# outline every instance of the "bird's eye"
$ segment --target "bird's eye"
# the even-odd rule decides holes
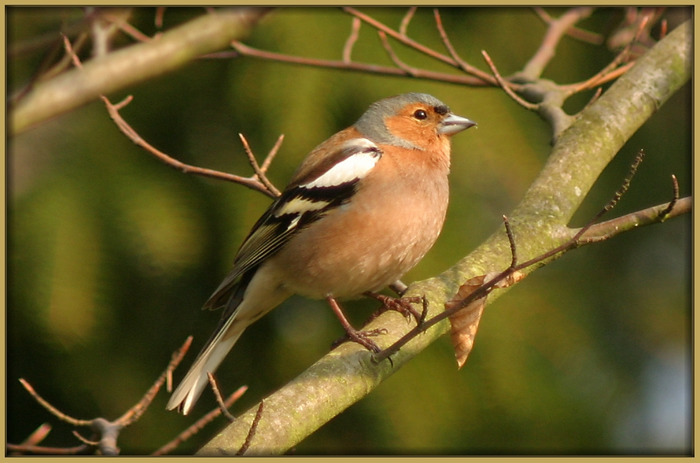
[[[413,115],[416,119],[421,120],[422,120],[426,119],[428,115],[427,114],[425,110],[419,109],[415,111]]]

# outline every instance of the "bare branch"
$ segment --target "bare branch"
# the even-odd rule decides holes
[[[36,445],[43,441],[50,432],[52,428],[50,424],[44,423],[34,431],[28,437],[21,445]]]
[[[522,263],[518,264],[515,240],[507,217],[503,216],[506,232],[510,246],[511,256],[511,263],[509,267],[494,276],[477,288],[472,291],[462,301],[451,301],[444,311],[417,325],[394,343],[373,356],[373,361],[378,362],[387,359],[410,341],[444,319],[449,318],[475,301],[486,297],[494,288],[503,287],[502,283],[521,271],[556,257],[567,251],[583,245],[609,238],[619,233],[621,228],[628,230],[642,224],[658,223],[664,219],[663,212],[668,209],[673,209],[673,205],[665,205],[625,216],[623,221],[614,220],[607,223],[602,229],[602,234],[600,229],[596,229],[593,237],[582,240],[583,236],[589,233],[594,227],[595,222],[603,215],[615,207],[624,194],[628,191],[631,181],[644,157],[644,152],[640,150],[630,167],[630,171],[619,188],[608,203],[583,227],[562,244],[552,249]],[[689,211],[690,205],[683,201],[683,208],[679,207],[675,214]],[[523,276],[519,276],[516,280],[507,284],[508,287]]]
[[[221,407],[217,407],[206,414],[179,434],[172,440],[151,454],[155,456],[168,454],[185,441],[196,434],[208,424],[221,415],[222,411]],[[246,386],[241,386],[224,401],[224,409],[228,409],[247,391],[248,387]]]
[[[137,404],[132,407],[125,413],[115,421],[124,427],[128,426],[137,421],[147,409],[164,383],[171,373],[181,362],[192,343],[193,337],[189,336],[178,350],[172,355],[171,360],[164,371]]]
[[[630,58],[632,49],[649,21],[649,16],[645,16],[638,24],[634,40],[630,41],[624,48],[608,65],[595,75],[583,82],[561,87],[567,90],[572,94],[601,85],[611,80],[615,79],[626,72],[634,63],[634,61],[625,63]]]
[[[47,423],[44,423],[35,430],[20,444],[8,444],[9,455],[12,456],[20,455],[26,453],[33,453],[32,450],[38,447],[41,442],[45,439],[52,429],[51,425]]]
[[[89,62],[80,69],[71,70],[37,86],[9,111],[10,133],[17,134],[38,123],[92,101],[102,95],[107,94],[176,69],[203,54],[225,48],[232,40],[246,36],[252,26],[268,10],[263,8],[239,8],[203,16],[164,33],[158,40],[137,44],[112,52],[102,59]]]
[[[465,61],[458,55],[443,26],[441,17],[437,8],[435,8],[434,13],[435,23],[444,45],[452,57],[461,69],[467,73],[475,76],[492,85],[497,85],[498,81],[497,79],[485,72],[471,65]]]
[[[600,34],[592,32],[572,26],[566,31],[566,34],[578,40],[595,45],[600,45],[604,42],[603,38]],[[534,7],[533,9],[538,16],[548,25],[552,23],[555,20],[541,7]]]
[[[181,361],[192,342],[191,336],[186,339],[184,345],[174,353],[165,371],[156,381],[137,404],[132,407],[117,420],[111,421],[99,417],[91,420],[79,420],[66,415],[40,396],[26,380],[20,378],[20,382],[35,400],[56,417],[76,427],[88,427],[99,436],[99,440],[93,440],[85,438],[74,429],[73,433],[84,445],[65,449],[43,448],[36,445],[22,445],[13,447],[15,451],[21,451],[35,453],[69,454],[82,453],[92,448],[98,448],[102,455],[118,455],[117,439],[121,430],[125,427],[130,425],[139,419],[150,404],[168,375]]]
[[[620,234],[637,228],[641,226],[658,223],[671,218],[692,212],[692,197],[686,197],[673,202],[671,202],[631,213],[623,216],[593,225],[582,234],[578,240],[580,245],[590,244],[609,239]]]
[[[289,55],[271,52],[250,47],[238,41],[232,41],[231,46],[241,55],[278,62],[282,62],[329,69],[335,69],[362,72],[374,74],[398,76],[413,76],[404,70],[398,68],[365,63],[359,63],[354,61],[346,62],[342,60],[328,60]],[[472,76],[451,74],[427,70],[420,70],[420,74],[415,77],[442,82],[476,86],[482,86],[487,85],[485,82]]]
[[[360,18],[353,18],[351,32],[346,41],[343,50],[343,62],[348,63],[352,61],[351,56],[353,48],[359,36],[359,32],[361,24]]]
[[[553,247],[568,240],[574,232],[565,225],[579,207],[585,196],[609,162],[637,129],[691,77],[692,23],[688,21],[674,30],[640,59],[636,66],[609,89],[593,104],[577,117],[571,127],[559,136],[545,166],[520,203],[509,215],[509,222],[515,228],[521,223],[526,224],[521,236],[528,242],[527,254],[518,255],[518,261],[525,261],[531,253],[538,256],[542,241]],[[265,400],[266,413],[276,417],[275,421],[260,419],[255,438],[246,454],[262,453],[271,454],[283,453],[338,414],[365,396],[385,379],[447,331],[447,324],[435,321],[433,326],[411,340],[409,345],[392,356],[393,366],[388,362],[372,363],[370,354],[354,343],[343,343]],[[406,293],[407,297],[425,295],[432,308],[421,328],[435,320],[434,316],[455,293],[459,284],[458,278],[474,276],[474,269],[483,270],[485,266],[508,265],[513,255],[507,256],[508,244],[505,233],[500,231],[486,240],[484,244],[443,273],[431,279],[413,283]],[[198,453],[202,455],[226,453],[235,453],[245,439],[256,413],[255,405],[207,443]],[[362,329],[386,328],[389,333],[377,339],[382,347],[392,345],[408,331],[404,318],[388,310]],[[591,139],[595,140],[595,153],[583,148]],[[524,252],[524,245],[519,245],[519,253]],[[587,169],[579,169],[584,161]]]
[[[549,22],[549,26],[546,34],[538,50],[528,62],[520,73],[526,80],[534,80],[540,77],[545,67],[555,55],[555,50],[560,40],[572,26],[581,20],[589,16],[593,12],[593,8],[587,7],[580,7],[578,8],[573,8],[568,11],[559,18]]]
[[[259,166],[245,138],[240,134],[246,153],[255,173],[253,177],[243,177],[214,170],[202,168],[186,164],[157,149],[140,136],[136,130],[124,120],[119,111],[133,100],[131,95],[115,105],[104,95],[99,95],[107,109],[110,116],[120,130],[133,142],[166,164],[185,173],[189,173],[238,183],[274,198],[281,194],[268,179],[265,173],[279,149],[283,140],[281,135],[263,162],[263,167]],[[69,40],[64,35],[64,47],[73,60],[76,68],[82,68],[82,64],[72,48]]]
[[[249,161],[255,173],[253,180],[259,180],[263,184],[267,191],[268,196],[277,197],[282,193],[277,189],[267,177],[264,170],[259,165],[244,135],[239,133],[239,137],[243,145]],[[281,138],[278,138],[278,143],[273,147],[273,151],[267,156],[265,160],[268,166],[277,150]]]
[[[378,35],[380,39],[385,50],[392,61],[396,66],[404,71],[409,75],[415,77],[421,72],[417,68],[413,68],[402,61],[396,54],[390,44],[385,33],[382,31],[378,31]]]
[[[673,210],[680,196],[679,186],[677,178],[673,173],[671,176],[673,188],[673,198],[666,209],[663,210],[660,214],[660,220],[662,221],[666,219]]]
[[[166,9],[166,7],[165,7],[160,6],[156,8],[156,12],[155,16],[154,21],[155,26],[159,29],[162,29],[163,25],[164,18],[164,14]]]
[[[517,265],[517,249],[516,244],[512,230],[507,216],[503,215],[502,217],[508,240],[510,247],[511,254],[512,258],[511,261],[510,268],[515,268]]]
[[[74,50],[70,41],[66,35],[62,34],[63,44],[68,56],[75,67],[82,70],[82,64]]]
[[[119,112],[126,101],[116,105],[104,96],[100,96],[107,108],[109,114],[120,130],[133,142],[164,163],[184,173],[199,175],[205,177],[238,183],[256,191],[266,194],[267,196],[274,197],[274,194],[270,192],[264,184],[255,177],[244,177],[215,170],[190,165],[182,162],[159,150],[153,146],[140,136],[122,117]]]
[[[75,430],[73,430],[72,433],[75,437],[87,447],[95,447],[99,445],[99,441],[93,441],[89,439],[86,438],[79,433]]]
[[[22,385],[35,400],[50,413],[60,420],[65,422],[74,426],[91,426],[91,420],[84,420],[76,419],[65,414],[52,405],[37,393],[31,385],[27,381],[20,377],[19,381]]]
[[[48,447],[32,445],[22,445],[7,443],[6,446],[8,451],[23,454],[59,455],[74,455],[86,453],[91,447],[84,444],[73,447]]]
[[[402,19],[400,25],[399,29],[399,33],[403,36],[407,36],[407,29],[411,20],[414,16],[417,10],[417,7],[413,6],[408,8],[407,12]]]
[[[629,70],[634,64],[634,62],[627,63],[618,67],[618,64],[615,60],[598,73],[587,80],[579,83],[561,86],[561,88],[571,94],[577,93],[583,91],[599,86],[616,79]]]
[[[437,60],[455,67],[459,67],[459,64],[455,60],[450,57],[437,52],[424,45],[411,39],[399,32],[389,27],[369,16],[351,7],[344,7],[343,10],[355,17],[359,18],[379,31],[381,31],[394,38],[400,42],[420,52]]]
[[[235,419],[228,410],[228,408],[225,404],[225,402],[221,394],[220,389],[214,376],[211,372],[207,372],[207,375],[210,386],[215,396],[217,403],[222,414],[232,423]]]
[[[154,39],[153,38],[145,34],[132,25],[122,16],[114,15],[107,12],[102,15],[105,20],[109,20],[116,26],[124,33],[128,36],[135,40],[139,42],[148,42]]]
[[[526,109],[536,111],[539,107],[539,105],[533,104],[519,97],[512,89],[510,84],[502,77],[489,55],[485,50],[482,50],[482,55],[492,71],[496,81],[498,84],[506,93],[509,96],[515,101]]]
[[[257,430],[262,414],[264,406],[264,401],[261,401],[259,405],[254,419],[251,425],[247,436],[243,444],[239,450],[238,449],[237,455],[243,455],[248,450]]]
[[[281,134],[264,160],[262,165],[260,167],[260,172],[266,173],[272,161],[275,157],[279,150],[283,142],[284,138],[284,134]]]

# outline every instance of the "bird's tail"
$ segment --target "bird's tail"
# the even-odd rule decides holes
[[[237,317],[233,313],[221,326],[198,356],[188,372],[173,393],[166,407],[170,410],[177,408],[179,412],[185,415],[190,411],[208,383],[208,373],[213,373],[232,348],[248,324],[235,322]]]

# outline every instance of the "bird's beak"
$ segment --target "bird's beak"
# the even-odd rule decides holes
[[[438,127],[438,132],[442,134],[453,135],[466,129],[477,125],[476,123],[466,118],[462,117],[452,114],[443,119],[440,123]]]

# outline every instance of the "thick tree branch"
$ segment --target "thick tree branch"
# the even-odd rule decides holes
[[[235,8],[206,15],[166,32],[156,39],[145,43],[141,43],[113,52],[84,64],[83,69],[74,69],[38,85],[20,100],[14,108],[10,108],[10,135],[16,135],[36,124],[85,104],[96,99],[101,95],[110,93],[174,70],[202,55],[223,49],[232,41],[246,36],[257,21],[268,10],[263,8]]]
[[[692,25],[687,21],[672,32],[645,55],[603,95],[583,111],[574,123],[558,137],[548,162],[519,205],[509,216],[514,238],[518,244],[518,256],[525,260],[544,253],[569,239],[574,232],[566,225],[602,171],[632,134],[677,90],[690,79],[692,50]],[[278,454],[286,451],[333,417],[363,397],[410,359],[447,331],[448,325],[443,321],[413,339],[392,357],[392,362],[373,363],[369,352],[355,343],[346,343],[332,351],[284,387],[265,399],[265,410],[256,426],[256,433],[246,454]],[[429,302],[430,317],[440,313],[462,283],[472,277],[502,270],[510,265],[512,257],[510,243],[504,231],[500,229],[478,249],[439,276],[412,284],[406,296],[425,296]],[[258,409],[256,405],[221,432],[202,449],[199,453],[219,455],[236,453],[246,439]],[[396,312],[386,312],[375,319],[365,329],[386,329],[389,334],[376,338],[381,348],[392,344],[412,327]],[[492,302],[498,291],[489,298]]]

